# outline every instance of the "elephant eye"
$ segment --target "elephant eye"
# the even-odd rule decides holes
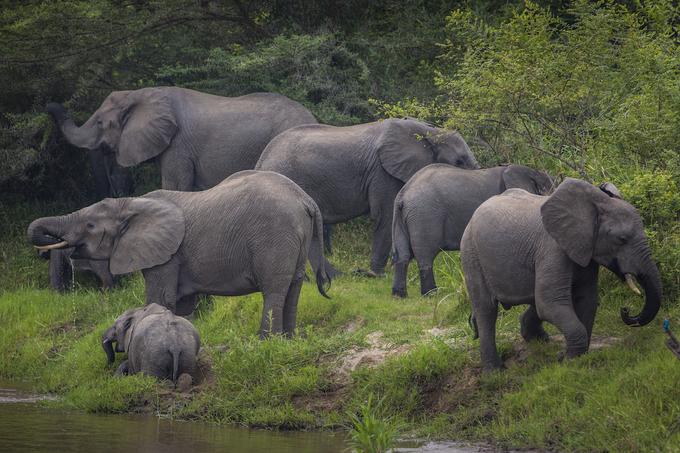
[[[455,163],[456,166],[460,166],[463,165],[463,161],[461,159],[457,159]]]
[[[87,222],[86,226],[88,230],[93,230],[95,228],[95,224],[91,222]]]
[[[627,240],[628,239],[624,236],[618,236],[618,242],[623,245],[624,244],[626,244]]]

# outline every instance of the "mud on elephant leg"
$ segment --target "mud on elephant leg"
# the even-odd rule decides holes
[[[520,317],[520,324],[521,334],[525,341],[529,342],[535,340],[545,342],[549,341],[550,337],[544,329],[542,325],[542,321],[538,316],[535,305],[530,305],[527,309]]]

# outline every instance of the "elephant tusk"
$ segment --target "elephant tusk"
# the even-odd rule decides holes
[[[627,284],[631,291],[638,295],[642,295],[641,291],[640,291],[635,282],[635,281],[634,277],[630,274],[625,274],[625,280]]]
[[[68,241],[63,241],[58,243],[44,246],[33,246],[40,251],[45,251],[49,250],[62,248],[68,245]]]

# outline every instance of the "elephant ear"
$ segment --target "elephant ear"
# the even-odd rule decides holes
[[[598,210],[596,204],[600,197],[606,197],[606,195],[592,185],[581,180],[567,178],[548,199],[541,207],[541,215],[543,224],[547,231],[572,261],[585,268],[591,260],[594,250],[598,226]]]
[[[124,167],[130,167],[152,158],[164,151],[170,144],[178,128],[170,99],[163,90],[156,88],[135,91],[129,93],[125,109],[121,135],[118,146],[117,159],[119,164]]]
[[[387,173],[405,183],[419,170],[435,161],[433,151],[428,136],[432,129],[425,124],[411,119],[389,119],[382,122],[383,130],[378,140],[378,155],[382,166]]]
[[[121,210],[121,229],[116,239],[110,261],[110,272],[115,275],[123,274],[160,265],[170,260],[177,251],[183,239],[185,230],[185,220],[181,209],[169,201],[151,198],[140,197],[129,199]]]
[[[551,182],[548,176],[540,172],[528,167],[519,165],[509,165],[503,172],[502,177],[506,190],[512,188],[519,188],[534,194],[542,194],[547,192],[551,186]]]

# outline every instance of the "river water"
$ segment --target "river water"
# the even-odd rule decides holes
[[[268,431],[214,425],[198,422],[185,422],[173,421],[148,415],[102,415],[52,409],[37,403],[49,397],[34,394],[0,381],[0,452],[88,452],[143,452],[147,453],[212,452],[265,453],[331,453],[348,451],[345,435],[341,433]],[[443,453],[462,453],[490,451],[483,447],[466,447],[454,442],[433,443],[415,442],[403,442],[396,451],[421,451]]]

